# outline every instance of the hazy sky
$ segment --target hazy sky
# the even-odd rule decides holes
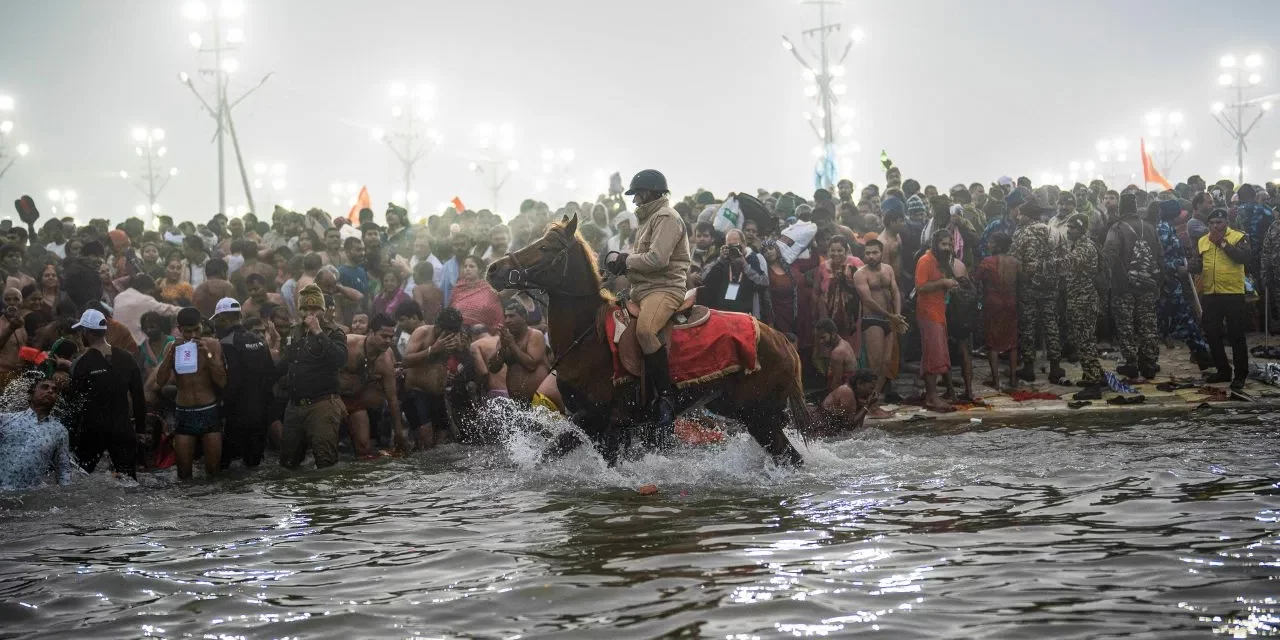
[[[272,79],[234,112],[246,161],[288,164],[286,195],[300,211],[315,204],[335,213],[328,186],[336,180],[367,184],[379,212],[401,183],[398,164],[386,148],[370,139],[369,128],[389,124],[389,82],[433,83],[438,91],[435,121],[445,143],[420,165],[415,185],[427,210],[458,194],[472,209],[489,205],[487,191],[467,168],[477,121],[514,123],[522,170],[503,190],[504,211],[532,193],[541,149],[572,147],[579,197],[597,168],[630,174],[647,166],[664,171],[677,195],[702,187],[718,192],[762,187],[811,193],[813,135],[800,114],[812,108],[799,67],[779,42],[816,22],[816,9],[790,0],[515,1],[249,0],[233,97],[270,71]],[[863,148],[848,176],[860,182],[882,179],[876,157],[884,147],[909,176],[941,186],[1011,174],[1066,173],[1068,161],[1092,158],[1098,138],[1143,135],[1142,115],[1158,107],[1182,110],[1193,149],[1178,162],[1173,180],[1234,162],[1234,146],[1208,115],[1212,101],[1229,98],[1215,84],[1222,53],[1262,53],[1264,86],[1280,91],[1280,55],[1266,44],[1280,18],[1276,0],[1199,1],[1191,0],[850,0],[833,11],[838,20],[867,32],[847,62],[848,104],[858,111],[854,137]],[[129,131],[136,123],[166,129],[170,162],[180,169],[160,201],[176,218],[205,220],[218,209],[212,122],[176,77],[202,64],[186,40],[191,28],[177,0],[3,0],[6,38],[0,39],[0,92],[16,99],[14,142],[25,141],[34,149],[0,181],[0,196],[6,203],[27,192],[41,200],[49,188],[73,188],[80,194],[80,217],[126,218],[145,199],[117,173],[138,168]],[[1246,161],[1251,181],[1272,179],[1271,158],[1280,143],[1280,112],[1260,123]],[[228,204],[245,202],[228,144]],[[570,194],[554,190],[543,196],[556,203]]]

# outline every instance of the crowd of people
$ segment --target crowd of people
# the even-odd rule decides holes
[[[1280,279],[1280,226],[1271,226],[1277,188],[1189,178],[1168,191],[1150,192],[1132,185],[1119,192],[1098,181],[1065,189],[1007,177],[942,189],[906,178],[888,162],[884,182],[856,189],[848,179],[809,196],[762,190],[719,197],[703,189],[678,201],[667,199],[665,177],[630,209],[620,187],[592,202],[570,202],[559,208],[528,199],[507,223],[491,211],[450,210],[413,224],[404,208],[390,204],[380,225],[369,208],[349,217],[276,208],[269,217],[216,215],[202,224],[159,216],[150,230],[143,221],[42,219],[30,198],[19,202],[19,220],[0,224],[4,311],[0,319],[0,382],[21,411],[0,416],[0,483],[9,488],[71,478],[73,464],[91,473],[106,452],[117,475],[176,466],[179,479],[191,478],[198,459],[209,477],[236,461],[253,468],[273,449],[283,467],[299,467],[309,451],[317,468],[338,462],[344,436],[355,458],[376,457],[384,447],[405,451],[476,438],[470,419],[490,397],[562,411],[547,333],[547,300],[537,291],[495,290],[485,279],[488,264],[535,240],[549,224],[577,215],[579,236],[617,276],[605,282],[617,292],[653,281],[647,261],[670,271],[671,256],[653,258],[659,247],[687,252],[666,291],[694,290],[701,305],[752,315],[788,335],[803,358],[806,388],[829,430],[843,430],[884,415],[882,403],[914,402],[941,413],[977,399],[972,358],[988,357],[991,375],[984,385],[999,392],[1037,381],[1080,386],[1076,399],[1098,398],[1107,383],[1099,343],[1119,351],[1119,379],[1156,378],[1160,351],[1182,343],[1210,382],[1241,386],[1249,370],[1245,333],[1266,323]],[[1063,362],[1079,363],[1079,379],[1070,381]]]

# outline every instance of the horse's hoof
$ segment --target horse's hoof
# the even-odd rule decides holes
[[[803,466],[804,462],[803,458],[796,450],[792,449],[788,452],[772,456],[776,466],[785,466],[798,467]]]

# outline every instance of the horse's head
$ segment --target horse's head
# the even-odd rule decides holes
[[[581,297],[598,294],[600,286],[597,268],[589,252],[576,235],[578,220],[576,215],[572,218],[566,217],[549,227],[543,236],[529,245],[493,262],[488,268],[487,281],[496,289],[541,289],[553,294]]]

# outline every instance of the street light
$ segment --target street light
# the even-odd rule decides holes
[[[283,193],[288,185],[288,168],[286,164],[279,162],[267,162],[259,161],[252,164],[253,174],[252,187],[260,193],[268,205],[277,204],[289,208],[283,199]]]
[[[1101,139],[1094,145],[1098,153],[1097,159],[1099,171],[1098,173],[1105,182],[1111,182],[1110,178],[1114,178],[1116,182],[1126,179],[1126,175],[1131,177],[1133,173],[1126,173],[1122,166],[1127,160],[1127,151],[1129,147],[1129,143],[1125,138],[1117,137],[1115,138]],[[1114,175],[1108,170],[1115,170]],[[1082,164],[1082,169],[1086,165]]]
[[[1191,145],[1190,141],[1183,137],[1184,115],[1179,111],[1152,110],[1143,118],[1147,128],[1147,148],[1159,172],[1165,176],[1173,175],[1174,166],[1184,152],[1190,149]]]
[[[19,158],[27,155],[31,148],[25,143],[16,143],[11,153],[8,147],[10,137],[16,126],[14,122],[9,115],[15,108],[15,101],[10,95],[0,95],[0,178],[2,178]]]
[[[47,191],[46,195],[48,200],[52,203],[51,210],[52,215],[56,216],[60,213],[73,216],[78,213],[78,194],[75,190],[67,188],[52,188]]]
[[[240,60],[229,56],[245,41],[243,28],[235,23],[244,16],[245,8],[243,0],[209,0],[213,6],[202,0],[189,0],[183,6],[183,15],[202,29],[188,33],[188,41],[199,53],[211,56],[212,64],[199,69],[196,75],[214,84],[212,99],[207,100],[196,87],[190,74],[181,71],[178,78],[196,97],[207,114],[214,120],[218,159],[217,163],[219,204],[219,211],[227,214],[224,139],[228,134],[231,139],[249,210],[254,209],[252,193],[231,111],[266,82],[272,74],[266,74],[258,83],[236,99],[228,100],[229,77],[240,70]]]
[[[335,207],[350,207],[355,205],[358,199],[359,185],[353,181],[336,181],[331,183],[329,188],[332,202]]]
[[[167,147],[161,144],[167,136],[162,128],[149,128],[142,126],[135,126],[130,133],[135,145],[135,154],[142,158],[141,168],[134,186],[147,197],[147,205],[141,209],[153,215],[158,214],[161,210],[157,199],[172,177],[177,175],[177,167],[162,168],[159,161],[167,155]],[[128,180],[130,176],[127,171],[123,170],[119,172],[122,179]]]
[[[404,82],[397,81],[390,84],[389,95],[392,101],[391,114],[394,126],[389,130],[378,126],[370,130],[372,140],[384,142],[400,163],[403,174],[403,190],[397,192],[398,200],[411,212],[416,212],[416,205],[408,201],[410,195],[417,195],[412,186],[415,167],[428,153],[441,144],[441,136],[435,129],[428,126],[432,115],[431,108],[436,96],[434,85],[420,84],[411,88]]]
[[[559,149],[546,148],[541,151],[542,172],[543,176],[535,181],[535,191],[546,191],[549,187],[559,184],[567,191],[572,192],[578,187],[576,181],[570,177],[573,162],[576,158],[576,152],[570,148]],[[574,197],[570,193],[569,198]]]
[[[1246,88],[1260,85],[1262,79],[1261,74],[1255,70],[1262,66],[1263,59],[1260,53],[1251,53],[1245,57],[1243,65],[1237,64],[1236,56],[1228,54],[1221,57],[1219,63],[1222,71],[1218,79],[1220,86],[1235,88],[1235,102],[1230,104],[1215,102],[1212,106],[1213,118],[1231,137],[1236,144],[1235,174],[1238,182],[1244,184],[1244,154],[1247,147],[1246,140],[1258,122],[1272,106],[1268,97],[1246,98]],[[1256,112],[1246,125],[1246,110],[1251,112],[1256,109]]]
[[[500,212],[500,192],[510,178],[519,168],[519,163],[512,156],[515,147],[514,134],[514,126],[508,122],[495,127],[490,123],[478,123],[474,130],[474,136],[480,151],[476,159],[469,163],[470,170],[478,174],[491,194],[491,200],[494,214]]]
[[[847,95],[848,87],[841,79],[846,74],[845,61],[853,46],[866,36],[861,28],[853,27],[845,38],[839,37],[845,26],[839,23],[828,23],[826,9],[828,4],[836,4],[835,0],[805,0],[805,4],[816,4],[819,11],[819,26],[801,32],[802,39],[810,55],[819,62],[817,66],[810,64],[788,37],[783,36],[783,48],[792,54],[803,70],[802,75],[806,82],[803,95],[816,101],[816,113],[805,112],[804,117],[821,144],[812,151],[816,161],[814,186],[832,189],[839,178],[839,167],[844,166],[847,170],[852,164],[852,155],[860,151],[858,144],[850,139],[853,133],[853,111],[837,107],[840,97]]]

